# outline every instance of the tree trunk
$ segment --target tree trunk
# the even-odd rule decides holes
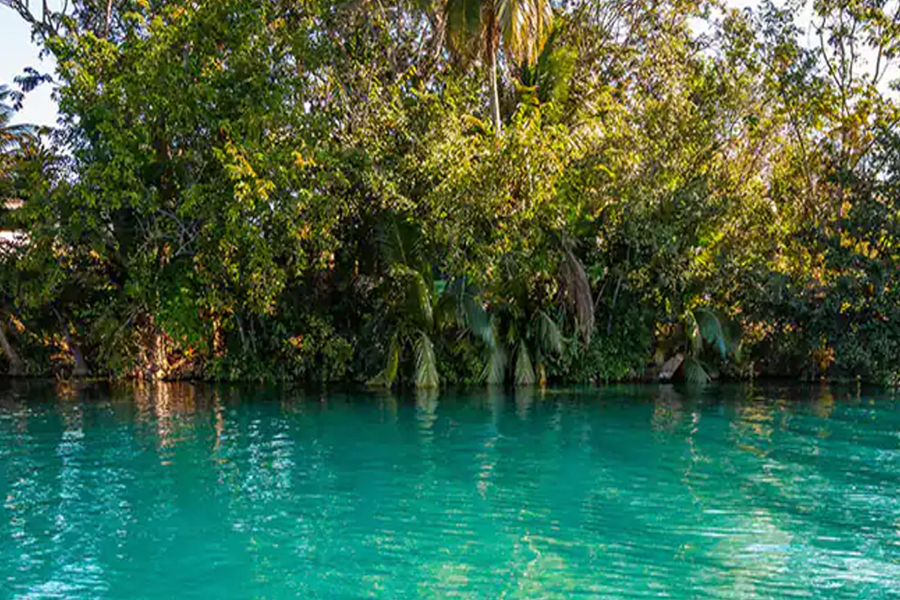
[[[76,378],[84,378],[90,376],[90,371],[78,346],[73,342],[69,333],[68,326],[64,322],[63,327],[65,340],[74,362],[74,366],[72,376]]]
[[[665,382],[669,382],[673,380],[681,368],[684,361],[684,354],[678,353],[667,361],[662,367],[658,375],[658,380]]]
[[[151,371],[151,378],[156,381],[163,381],[168,377],[169,373],[168,355],[166,345],[166,339],[164,334],[154,327],[154,331],[152,335],[151,362],[152,360]]]
[[[498,83],[497,78],[497,30],[495,17],[492,13],[488,20],[486,39],[486,56],[488,64],[489,92],[489,96],[491,118],[495,134],[498,136],[502,134],[502,124],[500,115]]]
[[[111,26],[111,16],[112,6],[113,0],[108,0],[106,8],[105,25],[104,39],[108,39],[109,37]]]
[[[82,353],[76,345],[69,343],[70,350],[74,360],[74,367],[72,375],[76,378],[84,378],[90,376],[90,372]]]
[[[72,356],[74,364],[72,376],[76,378],[83,378],[90,376],[90,371],[79,347],[73,341],[70,335],[69,328],[69,324],[54,307],[53,311],[63,332],[66,345]]]
[[[0,323],[0,346],[9,363],[8,375],[17,377],[25,374],[25,370],[23,361],[7,338],[4,325]]]

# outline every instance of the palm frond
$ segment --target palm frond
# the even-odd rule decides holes
[[[692,311],[698,332],[706,342],[717,350],[723,360],[726,358],[729,345],[727,333],[722,320],[718,314],[710,309],[699,308]]]
[[[434,322],[437,329],[442,330],[453,327],[464,327],[458,308],[457,298],[446,288],[443,292],[439,292],[436,301],[433,305],[433,312]]]
[[[537,367],[536,371],[538,384],[542,387],[546,385],[547,381],[547,377],[546,366],[542,360],[538,360]]]
[[[570,248],[565,247],[563,251],[563,258],[559,269],[560,283],[570,307],[575,314],[578,330],[585,343],[589,345],[594,326],[594,304],[590,287],[585,270],[581,262],[574,254]]]
[[[455,283],[454,289],[458,303],[458,308],[463,325],[469,329],[473,334],[481,339],[489,345],[493,337],[491,321],[482,299],[480,290],[476,287],[468,284],[465,278],[459,278]]]
[[[535,320],[537,332],[537,336],[541,349],[548,353],[561,354],[563,349],[563,337],[560,329],[556,322],[543,310],[538,310],[535,315]]]
[[[378,223],[376,233],[379,249],[383,260],[390,265],[399,264],[412,268],[416,268],[420,265],[421,249],[421,232],[412,220],[400,215],[389,213],[382,217]]]
[[[532,33],[535,42],[534,46],[533,59],[534,60],[546,44],[553,30],[554,24],[554,15],[552,2],[549,0],[532,0],[534,7],[532,20]]]
[[[35,125],[26,124],[4,125],[0,124],[0,139],[15,141],[20,139],[24,141],[30,141],[37,138],[39,130]]]
[[[533,385],[536,381],[536,377],[531,358],[524,340],[520,340],[518,349],[516,354],[515,377],[516,384],[521,386],[528,385]]]
[[[692,357],[685,361],[684,366],[684,372],[685,380],[689,383],[701,385],[704,385],[710,382],[711,378],[702,364],[696,358]]]
[[[8,86],[0,85],[0,153],[13,152],[38,139],[39,130],[35,126],[26,124],[10,124],[16,111],[16,107],[8,105],[7,101],[11,99],[15,102],[17,93],[12,91]]]
[[[488,361],[483,369],[481,378],[487,385],[502,385],[505,380],[507,365],[507,358],[505,350],[502,346],[498,345],[491,348]]]
[[[376,376],[368,380],[367,385],[374,387],[382,387],[391,388],[396,380],[399,369],[400,355],[400,344],[396,332],[391,339],[386,356],[386,363],[384,369]]]
[[[426,333],[420,332],[415,348],[416,358],[416,387],[422,389],[435,388],[439,387],[440,382],[434,350],[432,342]]]
[[[703,338],[696,318],[694,312],[689,310],[686,314],[685,319],[685,334],[690,345],[693,355],[699,355],[703,347]]]
[[[434,313],[432,303],[431,289],[421,272],[416,271],[412,271],[412,292],[408,298],[413,302],[413,307],[422,326],[429,330],[433,327],[434,319]]]
[[[535,63],[549,36],[553,25],[553,12],[551,0],[499,0],[496,2],[498,19],[505,50],[510,57],[519,65],[531,65]]]
[[[494,317],[490,322],[485,340],[490,352],[488,360],[482,372],[481,379],[489,385],[499,385],[504,384],[507,367],[507,357],[505,348],[500,337],[499,328],[499,324]]]

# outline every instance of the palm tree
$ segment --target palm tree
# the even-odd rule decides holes
[[[0,85],[0,155],[3,159],[5,164],[8,158],[18,151],[25,142],[30,141],[34,138],[35,128],[30,125],[21,124],[15,125],[11,123],[16,108],[8,104],[13,98],[13,92],[7,85]]]
[[[740,360],[741,331],[737,323],[728,319],[722,312],[707,307],[699,307],[686,311],[684,318],[688,359],[685,362],[685,378],[692,383],[704,384],[713,380],[713,368],[701,358],[710,349],[714,357],[721,361],[726,361],[729,355],[733,356],[736,360]]]
[[[536,61],[549,35],[553,20],[553,12],[550,0],[443,0],[445,35],[450,49],[457,59],[464,62],[472,58],[480,58],[487,63],[491,120],[496,134],[501,133],[502,127],[500,116],[497,77],[497,65],[498,53],[502,49],[507,59],[518,65],[531,65]]]
[[[566,343],[559,322],[566,310],[573,315],[576,335],[585,345],[589,345],[594,327],[594,305],[590,285],[581,261],[574,254],[574,241],[566,237],[562,241],[562,258],[556,274],[559,290],[557,300],[535,297],[527,276],[511,264],[506,270],[506,278],[498,284],[492,297],[490,327],[481,336],[490,354],[482,376],[483,380],[490,385],[503,384],[510,376],[515,385],[526,386],[546,382],[550,358],[561,356]]]
[[[11,192],[12,182],[11,172],[13,165],[22,155],[25,150],[31,147],[36,139],[36,129],[33,125],[19,124],[12,124],[12,120],[17,108],[9,102],[15,100],[14,93],[7,85],[0,85],[0,203],[5,202]]]
[[[490,334],[484,338],[490,354],[482,372],[482,380],[489,385],[501,385],[507,381],[507,374],[511,375],[512,381],[518,386],[529,386],[538,383],[545,385],[547,378],[547,361],[550,357],[562,355],[565,341],[559,326],[555,320],[544,310],[530,308],[526,314],[520,306],[510,305],[496,308],[497,315],[492,318]]]
[[[404,356],[411,349],[414,356],[414,382],[417,389],[431,389],[439,387],[441,382],[433,339],[441,333],[456,332],[458,342],[467,337],[470,341],[481,340],[495,353],[497,347],[495,329],[485,307],[483,291],[465,277],[435,278],[435,271],[426,259],[427,249],[423,247],[424,237],[421,229],[409,215],[389,213],[382,216],[378,228],[378,244],[385,276],[379,291],[384,301],[381,313],[372,325],[386,343],[384,350],[384,368],[367,383],[375,387],[392,387],[400,374]]]

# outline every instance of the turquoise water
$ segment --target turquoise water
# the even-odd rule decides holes
[[[500,598],[900,598],[900,404],[889,393],[861,394],[854,388],[716,388],[695,395],[672,387],[617,387],[586,391],[445,394],[415,398],[189,386],[108,390],[31,385],[0,389],[0,598],[218,599]]]

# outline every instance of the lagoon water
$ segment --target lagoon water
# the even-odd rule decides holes
[[[716,387],[696,392],[669,386],[626,386],[584,390],[446,392],[419,397],[180,385],[110,389],[8,383],[0,392],[0,598],[153,599],[383,599],[770,598],[900,598],[900,403],[887,392],[818,387]]]

